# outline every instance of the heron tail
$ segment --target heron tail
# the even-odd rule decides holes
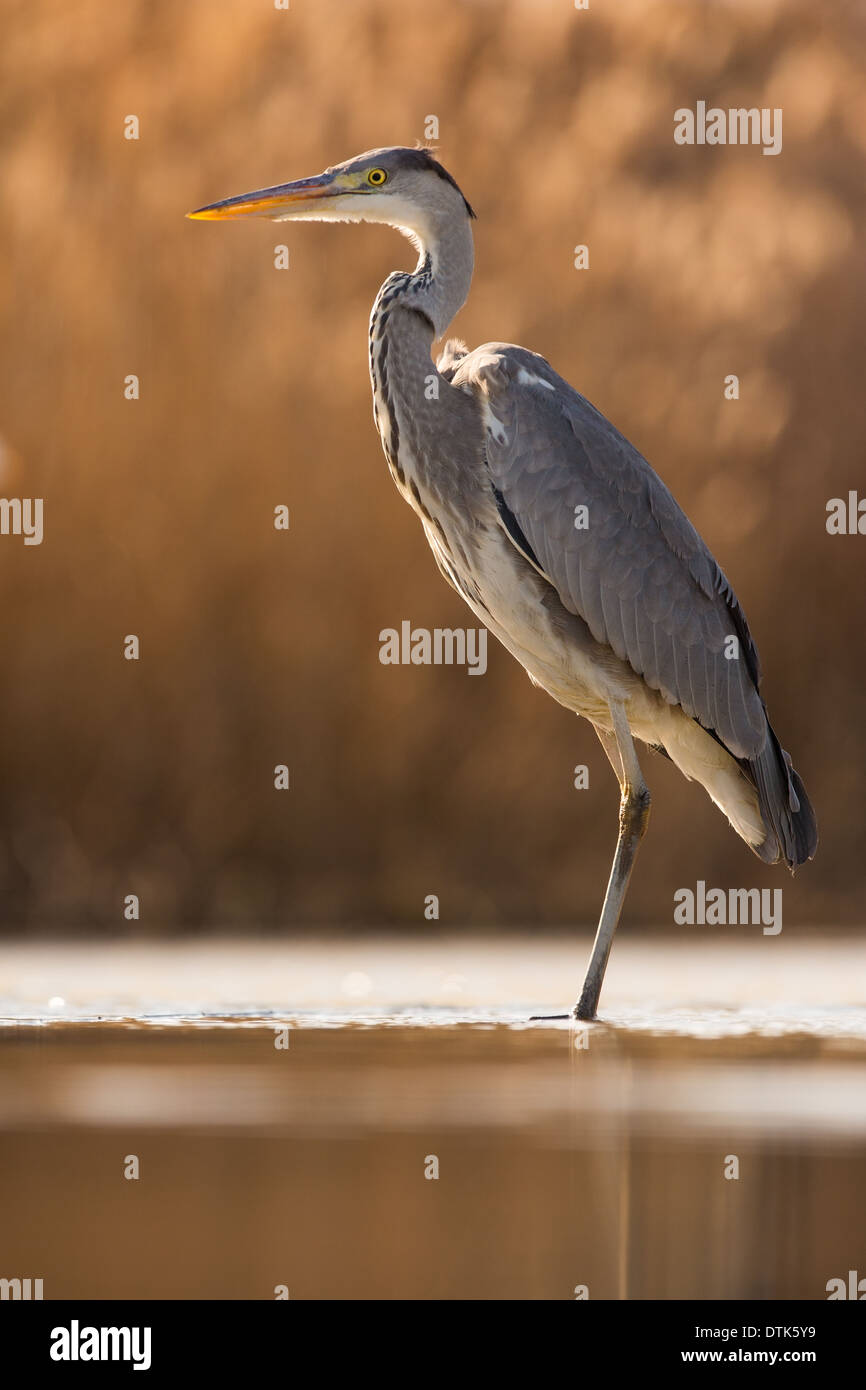
[[[793,767],[790,756],[782,748],[768,721],[768,737],[760,754],[742,764],[757,792],[761,814],[767,829],[767,836],[761,845],[753,846],[757,855],[768,864],[783,859],[792,870],[814,857],[818,841],[816,818],[801,779]]]

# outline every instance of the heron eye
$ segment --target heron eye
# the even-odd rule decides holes
[[[387,180],[388,175],[385,170],[378,168],[374,168],[369,171],[367,177],[368,183],[377,187],[382,186]]]

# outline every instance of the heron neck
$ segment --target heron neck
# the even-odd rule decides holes
[[[419,488],[429,498],[440,487],[443,468],[461,469],[464,463],[462,441],[474,448],[478,421],[475,401],[455,390],[450,406],[452,422],[464,408],[470,418],[445,462],[430,452],[430,441],[441,427],[442,413],[438,391],[428,391],[437,371],[431,359],[432,341],[442,335],[467,297],[472,275],[473,259],[472,236],[467,225],[448,227],[440,235],[417,236],[421,253],[414,273],[393,272],[381,287],[371,312],[369,349],[375,420],[393,476],[411,504],[418,507]]]
[[[474,245],[468,217],[460,215],[435,224],[415,234],[420,246],[419,261],[411,278],[403,301],[407,306],[423,312],[433,324],[435,339],[443,336],[454,317],[466,301],[471,283],[474,264]]]

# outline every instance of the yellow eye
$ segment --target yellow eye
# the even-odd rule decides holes
[[[368,183],[376,187],[382,186],[387,180],[388,176],[386,171],[380,168],[374,168],[369,171],[367,177]]]

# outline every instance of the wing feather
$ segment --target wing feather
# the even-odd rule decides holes
[[[456,359],[451,383],[477,397],[487,422],[486,457],[491,479],[543,572],[566,608],[582,617],[596,640],[607,645],[653,688],[716,734],[737,758],[755,757],[767,739],[766,713],[759,692],[760,672],[756,650],[735,594],[704,542],[650,465],[590,403],[558,376],[544,359],[517,346],[490,344]],[[731,636],[738,638],[739,656],[733,660],[724,655]],[[578,507],[588,507],[588,526],[575,526]]]

